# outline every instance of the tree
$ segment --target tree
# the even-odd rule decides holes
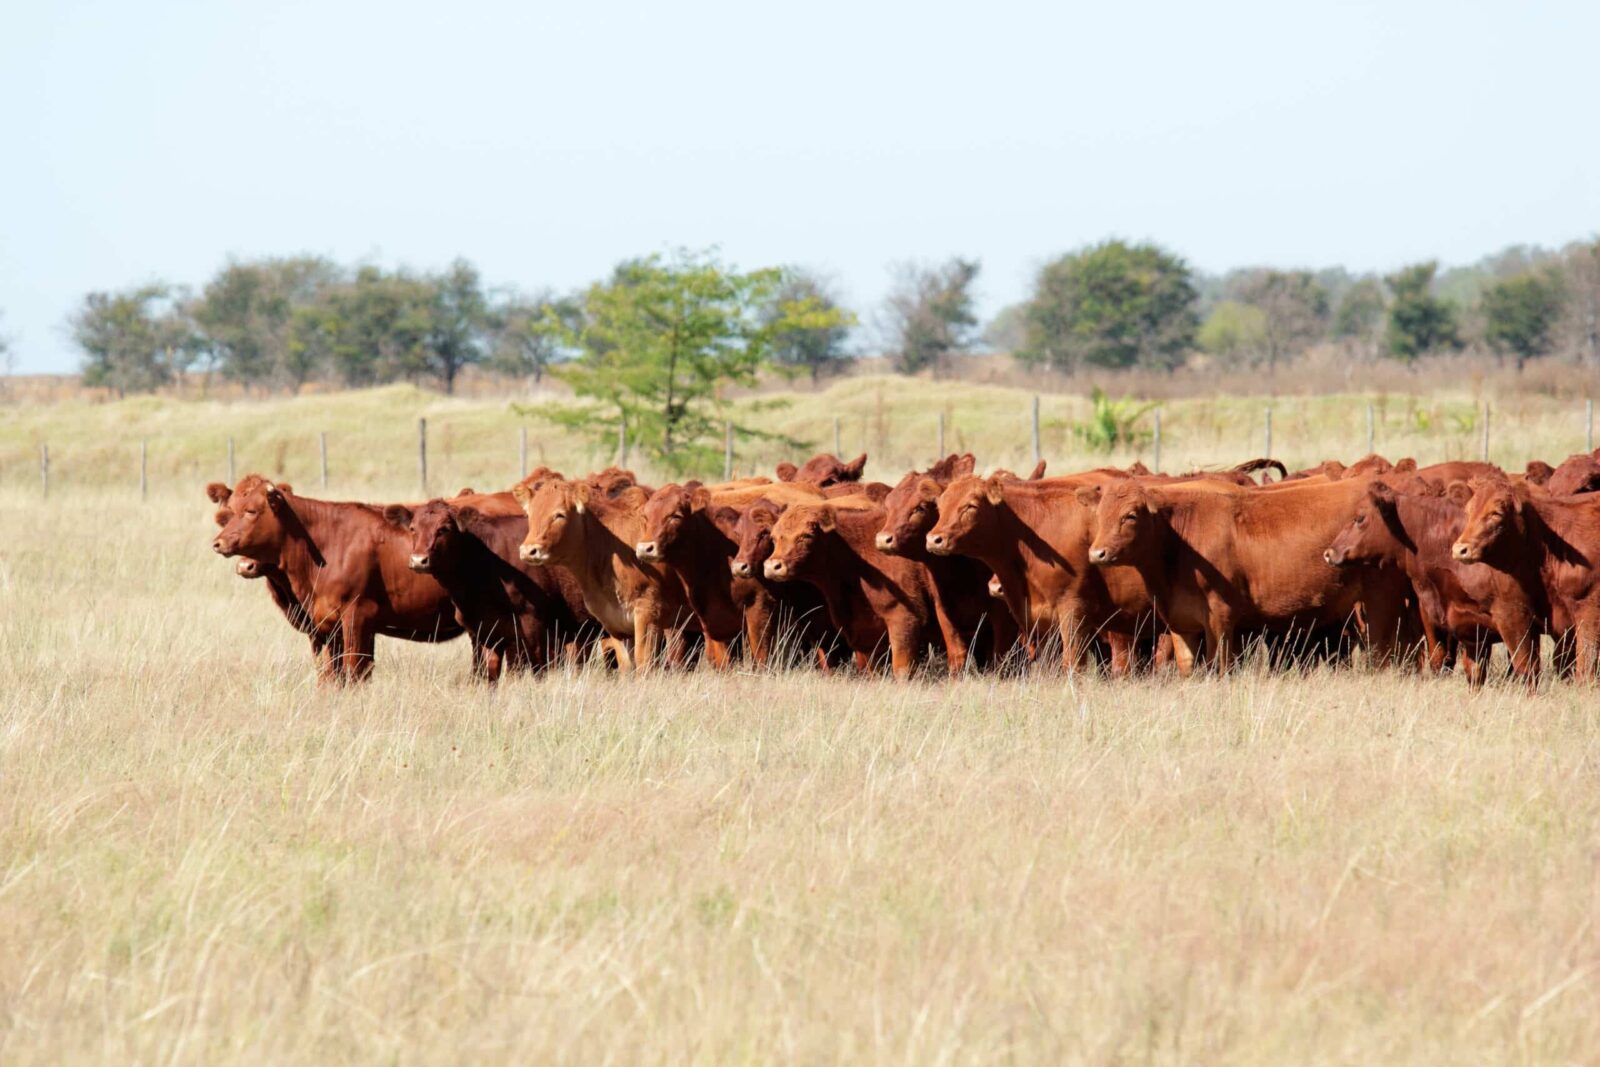
[[[447,271],[426,281],[433,291],[427,332],[426,361],[429,368],[441,381],[447,394],[453,394],[456,378],[465,367],[483,361],[486,353],[485,339],[490,320],[488,305],[477,269],[464,259],[457,259]]]
[[[1376,279],[1368,277],[1353,282],[1345,291],[1334,312],[1330,329],[1331,336],[1337,340],[1371,340],[1377,337],[1384,320],[1386,305],[1382,288]]]
[[[1435,297],[1431,289],[1438,265],[1432,261],[1403,268],[1385,279],[1392,294],[1385,337],[1386,348],[1392,357],[1408,362],[1435,350],[1460,347],[1453,306]]]
[[[1170,369],[1182,363],[1194,343],[1198,326],[1197,297],[1190,270],[1183,260],[1152,245],[1131,245],[1115,239],[1060,258],[1041,269],[1028,309],[1025,347],[1019,357],[1072,372],[1084,366],[1122,368],[1135,366]]]
[[[1026,345],[1027,304],[1019,303],[1002,308],[984,328],[981,336],[984,343],[997,351],[1008,353],[1016,353]]]
[[[1271,374],[1280,360],[1299,353],[1325,333],[1328,313],[1328,296],[1311,272],[1261,269],[1247,272],[1238,278],[1232,286],[1235,299],[1260,310],[1262,314],[1262,330],[1260,350]]]
[[[902,373],[915,373],[926,368],[938,375],[949,355],[968,349],[978,321],[974,309],[971,287],[980,269],[979,261],[955,258],[938,268],[926,268],[907,265],[899,269],[899,278],[886,303],[887,330],[894,367]]]
[[[351,281],[327,289],[315,305],[303,309],[294,316],[292,335],[296,358],[306,363],[328,365],[345,385],[355,387],[406,378],[416,381],[438,369],[433,361],[437,294],[431,283],[402,272],[387,274],[375,266],[362,267]]]
[[[1266,315],[1260,308],[1235,301],[1225,300],[1215,306],[1198,332],[1198,344],[1208,353],[1232,365],[1253,362],[1266,348],[1268,331]]]
[[[1600,239],[1572,244],[1562,254],[1562,270],[1568,297],[1562,331],[1566,344],[1580,361],[1591,367],[1600,366]]]
[[[112,388],[120,398],[130,392],[152,391],[171,382],[187,367],[201,346],[191,323],[182,312],[173,289],[165,284],[156,283],[119,292],[91,292],[68,322],[74,343],[83,351],[83,380],[86,385]]]
[[[534,387],[539,387],[547,370],[560,358],[563,341],[577,327],[581,310],[578,300],[556,297],[548,292],[529,297],[513,294],[502,299],[490,312],[491,349],[487,365],[501,374],[529,379]]]
[[[1561,277],[1551,270],[1528,272],[1492,283],[1483,291],[1482,302],[1485,319],[1485,340],[1500,352],[1513,354],[1519,373],[1527,360],[1546,356],[1552,345],[1552,338],[1564,308],[1566,294]]]
[[[778,290],[782,272],[769,269],[740,274],[707,255],[680,253],[670,260],[657,256],[621,263],[608,281],[593,285],[583,296],[581,323],[568,338],[584,355],[551,371],[592,403],[586,406],[544,405],[530,410],[536,416],[589,433],[600,442],[612,439],[621,421],[629,442],[676,472],[711,469],[718,456],[724,421],[730,414],[724,393],[728,386],[754,385],[758,371],[770,359],[775,337],[796,323],[787,317],[770,318],[761,314]],[[798,448],[801,444],[751,425],[735,423],[735,430],[749,437],[781,440]],[[804,324],[815,329],[828,324],[815,312]]]
[[[246,384],[279,384],[297,392],[317,367],[301,358],[293,345],[293,326],[297,311],[313,304],[325,290],[339,280],[339,270],[334,264],[317,256],[229,263],[214,277],[188,309],[200,332],[204,350],[226,379]]]
[[[761,311],[763,322],[775,326],[772,342],[772,360],[781,368],[808,372],[814,386],[823,374],[835,372],[845,366],[849,358],[845,348],[855,317],[840,307],[839,300],[824,279],[800,268],[785,268],[772,298]]]

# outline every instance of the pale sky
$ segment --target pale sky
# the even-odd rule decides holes
[[[306,252],[431,270],[462,254],[492,282],[569,289],[601,275],[620,258],[678,247],[715,247],[742,268],[797,262],[831,273],[855,307],[870,315],[897,261],[979,256],[984,314],[1023,297],[1043,260],[1108,236],[1156,240],[1210,272],[1248,263],[1386,269],[1421,258],[1464,263],[1512,243],[1560,244],[1600,231],[1600,158],[1594,70],[1600,3],[940,3],[470,2],[98,2],[6,0],[0,13],[0,331],[14,339],[20,372],[72,370],[78,361],[61,323],[87,291],[161,279],[198,286],[228,258]]]

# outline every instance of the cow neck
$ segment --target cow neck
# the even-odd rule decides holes
[[[319,534],[325,533],[342,509],[337,504],[286,494],[282,495],[287,514],[279,519],[286,533],[279,552],[280,567],[294,588],[297,599],[303,603],[314,594],[317,575],[327,562],[319,543],[322,539]]]
[[[677,574],[686,596],[697,613],[703,614],[713,596],[729,591],[731,576],[728,564],[738,548],[704,511],[693,511],[678,534],[681,561],[671,564]]]
[[[1521,512],[1525,526],[1524,542],[1531,550],[1525,554],[1496,549],[1494,565],[1499,569],[1517,573],[1530,565],[1546,579],[1546,584],[1553,589],[1561,571],[1576,567],[1587,569],[1594,565],[1577,545],[1600,536],[1600,500],[1542,500],[1531,497],[1523,498]]]
[[[459,593],[471,593],[477,584],[473,579],[477,576],[501,577],[501,568],[506,563],[477,535],[464,529],[458,529],[457,550],[435,561],[430,569],[435,578],[453,596]]]
[[[825,554],[809,568],[813,576],[807,581],[820,591],[834,620],[864,619],[875,615],[866,588],[886,584],[887,579],[875,564],[856,551],[841,527],[847,520],[847,513],[836,513],[834,530],[817,539],[816,546]],[[860,514],[873,514],[868,510]]]
[[[1409,574],[1423,573],[1432,561],[1451,562],[1451,544],[1459,537],[1465,519],[1459,507],[1445,499],[1399,492],[1394,501],[1399,530],[1396,539],[1401,547],[1400,566]]]
[[[1030,572],[1058,570],[1076,577],[1076,571],[1059,547],[1043,531],[1063,526],[1049,510],[1053,507],[1081,508],[1074,496],[1082,483],[1061,486],[1021,484],[1005,486],[1001,505],[995,509],[1006,529],[1001,541],[1014,549],[1014,554],[1004,553],[983,560],[999,576],[1006,601],[1014,616],[1028,626],[1032,625],[1032,584],[1027,580]]]

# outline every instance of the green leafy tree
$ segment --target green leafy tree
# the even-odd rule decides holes
[[[1543,357],[1551,350],[1553,336],[1562,316],[1567,294],[1560,275],[1552,271],[1530,271],[1519,275],[1492,283],[1483,291],[1482,302],[1485,321],[1485,340],[1498,351],[1511,354],[1520,373],[1527,360]]]
[[[1180,365],[1194,345],[1198,326],[1197,295],[1189,269],[1182,259],[1152,245],[1131,245],[1115,239],[1060,258],[1041,269],[1027,313],[1026,344],[1019,356],[1027,361],[1044,363],[1069,372],[1087,366],[1112,368],[1139,367],[1168,369]]]
[[[1335,309],[1330,326],[1331,336],[1337,340],[1361,341],[1377,338],[1384,322],[1386,303],[1382,287],[1376,279],[1368,277],[1353,281],[1344,292]]]
[[[541,386],[544,375],[562,356],[564,340],[580,325],[581,306],[579,301],[544,293],[531,296],[509,295],[494,305],[490,317],[491,350],[487,365],[498,373],[526,379],[535,387]]]
[[[263,384],[282,385],[296,392],[317,369],[315,364],[302,360],[293,347],[293,325],[297,311],[312,306],[325,290],[339,281],[340,271],[334,264],[316,256],[231,263],[222,269],[188,308],[198,328],[205,353],[225,378],[248,385]]]
[[[1280,361],[1302,352],[1325,333],[1329,308],[1327,293],[1311,272],[1262,269],[1246,272],[1237,278],[1232,287],[1235,300],[1258,309],[1262,314],[1262,332],[1259,350],[1272,374]]]
[[[464,368],[483,361],[487,354],[487,341],[491,319],[488,304],[477,269],[465,260],[457,259],[447,271],[424,281],[432,290],[431,306],[429,310],[425,362],[430,372],[439,378],[447,394],[453,394],[457,378]]]
[[[1203,350],[1226,363],[1243,364],[1254,362],[1266,348],[1268,331],[1266,314],[1258,307],[1225,299],[1216,305],[1200,328],[1197,341]]]
[[[1393,297],[1389,306],[1385,342],[1388,353],[1394,358],[1410,362],[1422,355],[1442,349],[1458,349],[1460,344],[1453,306],[1433,295],[1433,283],[1437,268],[1435,261],[1408,266],[1385,278]]]
[[[130,392],[149,392],[171,383],[187,368],[201,347],[191,321],[184,315],[172,287],[158,283],[114,293],[94,292],[87,295],[81,308],[69,318],[70,336],[83,353],[83,380],[86,385],[112,388],[120,398]]]
[[[896,369],[902,373],[914,373],[928,368],[938,375],[951,355],[967,350],[972,342],[974,329],[978,324],[971,289],[980,269],[979,261],[956,258],[937,268],[907,266],[900,268],[898,282],[885,303],[890,352]]]
[[[802,269],[790,267],[784,270],[772,299],[767,302],[762,311],[763,321],[774,326],[771,357],[776,366],[789,371],[808,373],[814,386],[823,375],[842,370],[850,362],[846,346],[855,316],[841,308],[839,300],[823,278]]]
[[[592,403],[583,406],[545,405],[528,410],[539,417],[588,433],[601,443],[613,439],[620,423],[625,428],[628,442],[676,472],[712,470],[719,454],[724,420],[731,420],[726,388],[755,384],[759,370],[771,359],[775,337],[796,324],[792,318],[762,314],[779,290],[781,271],[736,272],[710,256],[681,253],[670,259],[655,256],[621,263],[608,281],[593,285],[583,296],[581,324],[568,339],[583,352],[582,356],[551,371]],[[749,437],[782,440],[798,448],[802,444],[735,421],[735,431]],[[815,329],[826,324],[812,313],[804,324]]]
[[[344,385],[358,387],[401,379],[418,381],[436,371],[433,356],[437,294],[430,282],[402,272],[386,273],[374,266],[362,267],[351,281],[328,289],[314,306],[303,309],[294,317],[293,340],[299,360],[328,365]]]

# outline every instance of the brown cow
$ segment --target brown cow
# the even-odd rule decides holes
[[[599,627],[583,604],[581,591],[569,572],[557,567],[524,567],[519,564],[519,548],[527,529],[527,518],[519,509],[509,514],[488,514],[473,505],[437,499],[417,508],[396,504],[383,509],[386,520],[411,534],[409,565],[415,572],[432,575],[444,587],[473,646],[473,672],[491,682],[498,680],[503,670],[539,670],[551,663],[559,651],[571,660],[601,636]],[[514,506],[512,494],[504,493],[504,501]]]
[[[209,498],[223,505],[221,527],[212,549],[224,557],[243,556],[282,575],[289,599],[304,615],[296,627],[311,634],[321,680],[364,680],[371,675],[376,635],[428,642],[447,640],[462,633],[446,591],[433,578],[410,571],[408,545],[384,520],[380,508],[364,504],[322,501],[296,496],[291,488],[250,473],[231,489],[218,482],[206,487]]]
[[[873,545],[874,534],[882,522],[883,510],[865,498],[846,498],[815,503],[788,505],[772,528],[772,553],[764,565],[764,576],[773,581],[802,580],[817,587],[827,602],[830,618],[858,657],[878,660],[887,648],[895,677],[909,679],[915,659],[927,646],[936,625],[942,632],[952,674],[965,663],[966,641],[938,611],[931,577],[925,565],[879,552]]]
[[[586,607],[612,638],[633,640],[635,664],[640,671],[653,669],[666,641],[695,625],[678,578],[664,565],[639,560],[635,548],[643,528],[643,507],[652,491],[635,483],[630,473],[613,469],[574,482],[554,476],[538,481],[526,479],[512,490],[528,517],[528,531],[518,553],[523,562],[540,566],[555,564],[567,569],[578,582]],[[707,653],[716,663],[726,662],[727,646],[707,639]]]
[[[868,456],[865,452],[847,463],[830,454],[823,454],[814,456],[798,467],[787,461],[778,464],[776,470],[778,479],[783,482],[805,482],[825,488],[843,483],[860,482]]]
[[[1087,554],[1092,532],[1093,511],[1078,504],[1076,493],[1082,487],[1125,478],[1124,472],[1108,468],[1071,476],[1023,483],[998,472],[985,478],[969,475],[954,479],[936,501],[937,520],[923,540],[928,551],[937,556],[961,555],[977,559],[992,571],[1012,617],[1031,647],[1051,632],[1060,632],[1064,669],[1075,670],[1084,665],[1094,643],[1100,639],[1110,648],[1112,670],[1124,674],[1132,668],[1135,644],[1154,635],[1154,622],[1149,596],[1137,577],[1090,567]]]
[[[1463,528],[1452,547],[1452,558],[1463,563],[1483,563],[1517,580],[1532,599],[1543,604],[1545,629],[1557,638],[1557,666],[1564,671],[1570,666],[1581,679],[1594,679],[1600,654],[1600,578],[1595,569],[1600,559],[1600,494],[1554,497],[1535,487],[1495,478],[1480,478],[1468,483],[1452,482],[1448,494],[1467,509]]]
[[[1533,685],[1538,681],[1542,605],[1530,599],[1526,584],[1487,565],[1453,560],[1450,548],[1462,529],[1466,516],[1460,504],[1443,495],[1434,484],[1418,478],[1391,485],[1382,479],[1370,483],[1352,518],[1332,541],[1324,556],[1334,566],[1366,565],[1395,567],[1405,574],[1413,590],[1426,643],[1425,663],[1434,673],[1442,669],[1453,645],[1458,649],[1468,684],[1482,685],[1493,641],[1502,640],[1510,651],[1514,671]]]
[[[648,563],[667,563],[680,582],[685,597],[706,638],[729,646],[743,633],[753,659],[760,665],[769,661],[774,623],[781,607],[773,590],[759,578],[734,576],[728,564],[738,548],[733,539],[740,511],[756,500],[811,501],[824,499],[824,491],[808,483],[773,483],[706,485],[696,482],[664,486],[653,493],[644,506],[641,539],[634,548],[639,558]],[[733,514],[718,521],[721,511]]]
[[[1154,485],[1136,479],[1078,490],[1081,504],[1097,507],[1094,540],[1087,555],[1093,565],[1138,574],[1170,633],[1179,670],[1188,674],[1202,648],[1221,671],[1232,667],[1240,631],[1259,627],[1268,633],[1305,633],[1319,627],[1344,627],[1363,606],[1375,659],[1386,663],[1392,654],[1402,616],[1404,591],[1395,574],[1364,569],[1343,571],[1328,564],[1322,554],[1367,492],[1365,479],[1266,491],[1199,483]]]
[[[1600,489],[1600,461],[1591,453],[1578,453],[1570,456],[1550,472],[1549,476],[1543,484],[1552,496],[1569,496],[1590,493]]]

